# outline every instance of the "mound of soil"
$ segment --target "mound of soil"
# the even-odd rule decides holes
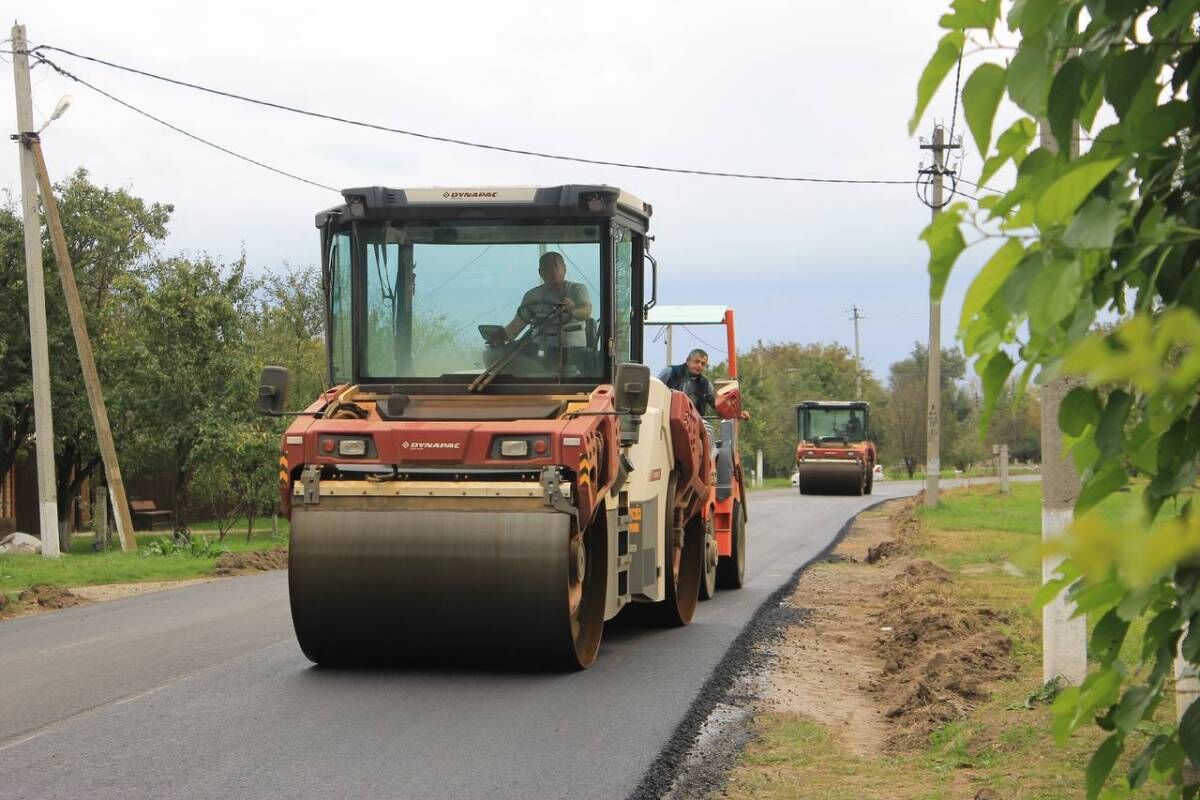
[[[895,556],[903,551],[903,546],[899,541],[893,540],[885,540],[868,549],[866,558],[866,562],[870,564],[874,564],[882,560]]]
[[[18,601],[23,604],[35,605],[45,609],[61,609],[85,604],[87,601],[64,588],[47,584],[39,584],[22,591],[18,597]]]
[[[948,603],[943,590],[951,580],[950,572],[928,561],[911,561],[882,591],[883,606],[873,616],[881,631],[874,650],[883,663],[882,675],[868,688],[889,706],[884,715],[894,722],[890,744],[900,750],[925,745],[931,732],[946,722],[957,719],[989,696],[988,682],[1013,676],[1017,670],[1011,659],[1012,641],[994,630],[995,624],[1005,622],[1003,615],[986,608],[956,607]]]
[[[286,568],[288,563],[288,550],[280,545],[270,550],[242,552],[230,552],[222,553],[215,561],[211,574],[219,576],[226,576],[251,573]]]

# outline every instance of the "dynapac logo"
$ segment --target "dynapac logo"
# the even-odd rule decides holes
[[[437,442],[419,441],[413,442],[405,441],[401,443],[404,449],[426,450],[442,449],[451,450],[457,450],[461,448],[461,443],[457,442]]]
[[[446,199],[465,199],[488,198],[496,198],[499,194],[495,191],[472,191],[474,192],[458,191],[453,192],[445,191],[442,196]]]

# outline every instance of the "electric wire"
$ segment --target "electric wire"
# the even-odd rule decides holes
[[[728,356],[728,352],[724,349],[711,344],[699,336],[686,325],[681,325],[679,326],[695,339],[710,349],[724,355]]]
[[[960,49],[960,55],[957,63],[951,122],[949,139],[948,140],[952,146],[954,142],[954,135],[959,98],[961,69],[963,58],[963,54]]]
[[[941,161],[941,150],[949,150],[962,147],[955,143],[955,131],[959,99],[961,71],[963,54],[961,51],[957,62],[951,121],[949,135],[941,147],[935,145],[930,149],[936,149],[933,166],[919,169],[915,185],[915,189],[919,200],[931,209],[941,209],[946,207],[952,202],[955,195],[959,195],[978,203],[978,198],[958,189],[959,179],[958,174],[959,170],[947,168]],[[929,190],[935,175],[950,177],[949,195],[936,207],[929,197]]]
[[[300,115],[393,134],[473,148],[546,159],[656,172],[749,180],[829,184],[889,185],[908,185],[910,180],[831,178],[751,173],[661,166],[544,152],[523,148],[505,146],[398,128],[301,108],[210,87],[128,66],[52,45],[43,44],[30,49],[30,55],[43,51],[51,51],[143,77],[238,101]]]
[[[51,61],[35,53],[36,48],[28,52],[40,63],[44,63],[66,78],[86,87],[110,100],[179,134],[240,160],[288,178],[319,188],[338,193],[340,191],[331,186],[270,165],[248,156],[242,154],[186,130],[125,101],[74,74]]]
[[[488,244],[484,250],[464,264],[461,268],[456,271],[449,277],[426,295],[426,300],[430,299],[468,268],[477,262],[492,249],[494,245]]]

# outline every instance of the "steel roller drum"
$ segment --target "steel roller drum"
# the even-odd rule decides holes
[[[571,518],[564,513],[531,511],[387,510],[349,510],[300,506],[292,510],[289,564],[289,591],[294,628],[305,655],[319,664],[341,664],[368,661],[485,663],[519,662],[570,668],[588,667],[595,654],[603,624],[603,537],[594,537],[599,546],[585,549],[586,577],[573,587]]]
[[[801,492],[808,494],[850,494],[857,495],[862,493],[864,477],[862,467],[856,462],[837,463],[832,461],[807,464],[798,468]]]

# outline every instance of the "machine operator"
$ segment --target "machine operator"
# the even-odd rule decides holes
[[[583,348],[587,346],[587,321],[591,315],[592,307],[588,290],[583,284],[566,280],[566,263],[561,253],[550,251],[540,256],[538,271],[543,283],[525,292],[519,308],[527,309],[538,317],[548,314],[556,305],[567,309],[569,316],[561,328],[562,348]],[[548,324],[543,326],[537,335],[539,342],[546,347],[558,346],[559,325]],[[511,322],[504,326],[504,333],[510,340],[516,337],[528,323],[519,310]]]
[[[666,367],[659,375],[659,379],[671,389],[685,392],[702,417],[706,415],[706,409],[711,410],[711,415],[717,415],[715,390],[710,380],[704,375],[709,359],[707,352],[702,349],[696,348],[689,353],[685,363]],[[738,417],[743,420],[748,420],[751,416],[744,409]]]

